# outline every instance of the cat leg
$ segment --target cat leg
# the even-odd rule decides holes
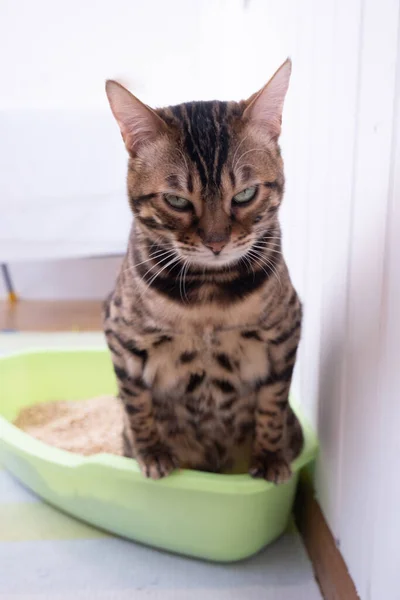
[[[262,478],[277,484],[290,480],[291,475],[290,461],[294,458],[294,450],[299,452],[299,444],[302,443],[302,438],[293,441],[290,434],[293,430],[295,422],[290,426],[292,418],[288,397],[300,334],[300,318],[286,325],[286,330],[276,337],[269,340],[267,349],[270,361],[268,376],[258,384],[255,414],[255,437],[253,445],[250,472],[251,476]],[[290,448],[296,441],[296,448]]]
[[[107,328],[105,334],[111,354],[119,390],[119,396],[123,403],[131,434],[129,438],[125,433],[124,450],[136,458],[143,474],[148,478],[157,479],[167,476],[178,466],[178,462],[166,443],[162,441],[153,414],[153,405],[151,391],[143,380],[143,370],[146,360],[147,353],[141,349],[132,341],[125,340],[121,336]]]

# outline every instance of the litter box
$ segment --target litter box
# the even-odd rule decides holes
[[[292,465],[294,476],[288,483],[276,486],[263,480],[256,480],[247,475],[225,475],[183,470],[159,481],[148,480],[143,477],[135,460],[106,454],[84,457],[48,446],[18,429],[11,423],[22,407],[40,402],[65,399],[77,400],[116,392],[116,384],[108,352],[104,349],[53,350],[23,352],[0,358],[0,462],[21,482],[49,503],[78,518],[119,536],[178,553],[215,561],[230,562],[249,557],[277,538],[285,529],[289,520],[300,470],[315,458],[317,450],[316,438],[300,411],[294,407],[304,429],[305,445],[302,453]]]

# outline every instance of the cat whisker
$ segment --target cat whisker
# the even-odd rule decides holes
[[[182,157],[185,164],[186,169],[189,174],[189,169],[187,161],[185,156],[183,152],[177,147],[176,149],[178,152]]]
[[[182,300],[183,301],[184,301],[183,292],[183,275],[184,269],[186,265],[187,261],[187,259],[186,259],[180,270],[179,275],[179,280],[180,296]]]
[[[279,283],[280,287],[280,292],[282,292],[282,285],[280,277],[275,267],[266,257],[262,257],[256,254],[257,253],[250,253],[252,252],[248,253],[252,256],[253,256],[254,260],[261,262],[263,264],[272,271],[275,275]],[[262,270],[267,273],[265,269]]]
[[[177,256],[170,261],[153,276],[147,284],[150,287],[155,280],[166,268],[179,261],[181,257]]]
[[[265,151],[261,148],[253,148],[249,150],[248,150],[241,154],[239,158],[237,159],[233,169],[235,171],[241,159],[246,155],[250,153],[256,151],[261,152]]]
[[[124,273],[130,271],[128,272],[132,272],[136,269],[135,268],[141,265],[155,260],[158,261],[158,260],[162,262],[167,259],[174,254],[172,251],[168,250],[169,251],[164,251],[158,254],[151,256],[145,260],[135,264],[131,265],[126,269],[123,270]],[[157,263],[151,267],[148,272],[157,266]]]
[[[283,252],[274,248],[264,248],[262,254],[263,256],[267,256],[270,254],[268,253],[273,253],[283,255]],[[260,249],[256,249],[258,248],[254,249],[258,252],[260,252]],[[267,250],[269,251],[266,255],[265,251]]]
[[[246,256],[242,256],[244,257],[241,257],[240,262],[243,260],[248,272],[250,273],[250,269],[253,272],[253,280],[255,277],[255,272],[250,260]],[[249,270],[249,266],[250,268]]]
[[[251,253],[255,256],[260,259],[267,260],[268,260],[268,255],[267,255],[264,253],[262,253],[259,251],[251,249],[249,253]]]
[[[271,238],[271,240],[263,241],[257,241],[253,243],[254,247],[256,245],[264,247],[268,247],[272,245],[273,246],[277,246],[281,247],[281,243]]]
[[[270,240],[264,241],[257,241],[253,243],[253,247],[257,246],[260,247],[265,247],[267,248],[272,246],[281,248],[282,246],[282,244],[278,241],[271,238]]]
[[[131,268],[127,270],[132,270],[133,267],[136,267],[146,263],[150,261],[160,259],[162,256],[171,254],[171,252],[169,249],[168,251],[164,251],[159,253],[156,253],[152,255],[150,254],[148,258],[145,260],[138,263],[136,263],[130,267]]]
[[[244,260],[244,257],[240,257],[238,262],[240,266],[243,262],[248,272],[248,268]]]
[[[257,256],[251,255],[251,257],[262,270],[268,275],[268,274],[267,270],[263,267],[261,262]]]
[[[167,248],[169,249],[160,250],[149,254],[149,257],[153,259],[153,260],[157,259],[160,255],[165,254],[167,254],[176,251],[172,248]]]
[[[233,166],[235,164],[235,160],[238,152],[242,144],[248,139],[249,135],[248,133],[242,140],[241,140],[237,146],[233,157],[232,162]]]
[[[158,267],[163,266],[163,263],[167,260],[168,260],[176,254],[172,252],[166,256],[161,259],[160,258],[160,262],[153,265],[149,268],[143,276],[143,279],[145,279],[150,272],[154,269]]]
[[[256,242],[265,243],[265,242],[273,240],[274,241],[280,241],[280,237],[279,236],[271,235],[265,235],[263,236],[254,240]]]
[[[187,272],[191,263],[190,264],[190,260],[187,260],[186,265],[186,267],[184,271],[183,280],[183,284],[184,294],[187,302],[189,302],[189,301],[186,290],[186,286],[185,284]]]
[[[251,247],[253,248],[251,249],[262,251],[270,250],[272,252],[283,254],[283,253],[278,245],[276,246],[264,246],[262,247],[255,245]]]
[[[281,241],[281,237],[277,235],[265,235],[263,236],[254,240],[254,241],[260,243],[264,243],[268,241]]]

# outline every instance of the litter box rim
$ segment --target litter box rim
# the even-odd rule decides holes
[[[253,479],[249,474],[240,474],[236,475],[208,473],[186,469],[175,472],[165,478],[155,481],[144,478],[135,459],[103,453],[87,457],[53,447],[38,440],[19,429],[1,414],[1,393],[0,395],[0,451],[2,443],[6,445],[10,451],[22,458],[26,456],[38,459],[61,469],[85,472],[88,469],[97,469],[101,478],[103,472],[117,471],[120,477],[128,477],[150,485],[154,485],[164,488],[213,492],[220,494],[250,494],[265,493],[268,489],[275,488],[275,484],[258,479]],[[12,352],[0,357],[0,381],[3,372],[12,361],[35,355],[46,357],[50,354],[66,355],[71,354],[108,354],[107,347],[89,346],[64,347],[30,348],[19,351]],[[291,404],[300,421],[303,430],[305,443],[302,452],[291,465],[294,476],[308,464],[315,460],[318,450],[318,442],[315,434],[301,407],[291,397]]]

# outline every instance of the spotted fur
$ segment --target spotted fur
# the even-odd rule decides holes
[[[278,211],[284,192],[283,164],[278,144],[281,113],[290,73],[290,62],[285,63],[261,92],[242,102],[194,102],[152,111],[115,82],[107,83],[108,96],[129,153],[128,194],[134,218],[127,252],[114,289],[104,306],[104,328],[129,426],[124,441],[127,454],[135,456],[145,476],[159,479],[179,466],[217,472],[231,468],[236,452],[244,452],[246,442],[250,449],[250,474],[278,483],[290,478],[290,463],[301,450],[303,440],[300,425],[287,401],[301,328],[301,306],[282,255]],[[235,196],[248,187],[256,189],[255,197],[245,205],[236,204]],[[182,211],[172,208],[168,203],[168,193],[190,201]]]

